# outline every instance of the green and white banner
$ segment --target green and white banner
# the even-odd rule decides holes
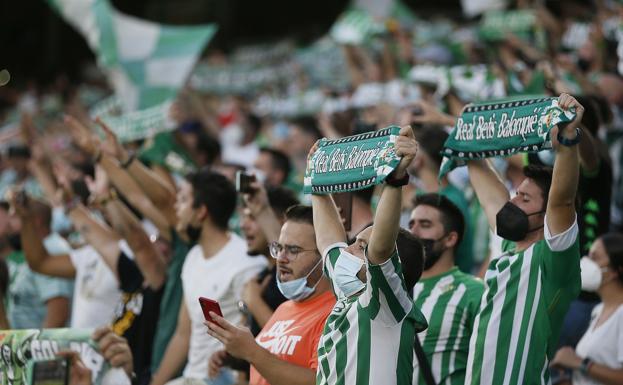
[[[25,329],[21,330],[6,330],[0,331],[0,385],[30,385],[33,362],[57,359],[56,353],[63,351],[73,351],[78,352],[84,365],[92,371],[92,384],[97,385],[116,384],[123,383],[124,378],[127,382],[127,377],[117,369],[111,370],[109,365],[100,352],[98,346],[90,339],[92,330],[78,329]]]
[[[398,165],[400,160],[395,151],[395,142],[401,127],[391,126],[378,131],[346,137],[336,140],[322,139],[319,144],[319,148],[308,161],[304,182],[304,194],[329,194],[360,190],[382,183],[386,178]]]
[[[444,158],[440,170],[440,178],[457,166],[462,165],[467,160],[494,157],[505,157],[520,152],[535,152],[551,148],[550,129],[556,125],[572,121],[576,115],[573,110],[563,110],[558,107],[558,99],[550,97],[528,99],[479,103],[468,105],[458,119],[454,128],[444,145],[443,154]]]
[[[81,32],[96,55],[99,65],[104,69],[117,97],[120,101],[123,113],[135,112],[156,106],[174,99],[178,91],[186,81],[204,47],[216,32],[216,25],[187,26],[163,25],[129,16],[116,11],[108,0],[48,0],[52,7],[60,13],[67,22]]]
[[[538,26],[536,13],[532,10],[524,9],[526,10],[500,11],[493,10],[485,13],[480,26],[480,36],[486,40],[493,41],[504,40],[507,36],[507,34],[511,33],[527,41],[531,41],[541,47],[545,44],[544,37],[544,30]]]

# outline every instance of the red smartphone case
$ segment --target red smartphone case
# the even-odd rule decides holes
[[[203,297],[199,297],[199,302],[203,312],[204,316],[207,321],[215,323],[211,316],[210,318],[209,312],[211,311],[222,317],[222,312],[219,303],[213,300]]]

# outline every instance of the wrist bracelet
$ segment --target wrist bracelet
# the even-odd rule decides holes
[[[580,142],[581,138],[581,131],[579,127],[576,127],[576,134],[575,138],[571,139],[562,136],[560,130],[558,132],[557,139],[561,145],[563,145],[567,147],[571,147],[576,145]]]
[[[589,358],[584,358],[582,361],[579,369],[582,374],[584,375],[588,375],[588,372],[593,364],[592,360]]]
[[[121,163],[121,167],[124,169],[127,169],[132,163],[135,159],[136,158],[136,154],[133,153],[128,157],[126,161]]]
[[[395,172],[393,172],[389,174],[385,180],[385,183],[390,186],[395,187],[401,187],[408,184],[409,182],[409,175],[407,172],[403,177],[399,178],[395,178]]]

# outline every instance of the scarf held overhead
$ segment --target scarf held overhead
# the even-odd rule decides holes
[[[304,193],[327,194],[360,190],[382,183],[386,178],[398,165],[401,158],[395,154],[395,142],[401,127],[391,126],[381,130],[347,137],[336,140],[321,139],[318,149],[308,161],[304,182]]]
[[[557,124],[571,122],[575,117],[575,109],[565,111],[558,107],[558,98],[550,97],[518,100],[476,103],[468,105],[457,120],[454,128],[445,143],[442,154],[444,158],[440,170],[439,179],[456,167],[464,164],[466,160],[509,156],[519,152],[536,152],[551,148],[550,130]]]

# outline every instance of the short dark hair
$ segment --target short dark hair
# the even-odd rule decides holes
[[[534,181],[541,190],[543,195],[543,203],[542,210],[546,209],[548,201],[550,188],[551,186],[553,169],[550,167],[538,165],[529,165],[524,167],[523,171],[526,178],[529,178]]]
[[[286,221],[291,221],[299,223],[304,223],[309,224],[313,226],[313,211],[311,206],[303,205],[298,205],[292,206],[286,210],[285,215]]]
[[[370,204],[371,204],[375,189],[374,187],[370,187],[363,189],[354,191],[353,194],[353,198],[357,198],[363,201],[369,205]]]
[[[449,135],[441,126],[427,125],[414,131],[417,140],[419,144],[419,148],[427,154],[433,161],[438,168],[441,164],[443,159],[442,152],[446,141]]]
[[[424,252],[421,242],[407,230],[400,228],[396,241],[396,246],[402,267],[402,271],[407,291],[410,295],[415,284],[421,276],[423,270]]]
[[[290,173],[292,168],[290,160],[288,156],[284,152],[271,148],[265,148],[260,148],[260,152],[269,155],[271,160],[271,165],[272,167],[281,171],[284,173],[284,179],[287,179]]]
[[[284,187],[279,186],[275,187],[267,187],[267,193],[270,206],[277,216],[283,217],[288,209],[293,206],[297,205],[300,203],[293,191]]]
[[[193,207],[198,208],[205,204],[214,225],[223,230],[228,229],[228,223],[236,207],[237,201],[236,191],[234,185],[222,174],[206,169],[189,174],[186,178],[192,186],[193,192]]]
[[[197,140],[196,149],[199,153],[205,154],[206,160],[206,164],[210,165],[220,158],[222,152],[222,148],[220,143],[217,139],[210,135],[200,130],[197,134]]]
[[[442,224],[446,233],[456,232],[458,236],[458,240],[455,248],[459,248],[458,247],[463,238],[465,229],[465,219],[460,209],[449,199],[441,194],[432,193],[417,195],[413,200],[414,204],[414,208],[421,205],[431,206],[439,211]]]
[[[317,138],[321,138],[322,136],[321,132],[318,125],[316,118],[312,116],[301,116],[291,119],[290,121],[291,124],[299,127],[306,133],[312,135]]]
[[[618,273],[619,280],[623,283],[623,235],[619,233],[608,233],[603,235],[599,238],[603,242],[605,250],[610,260],[610,264],[614,270]]]

